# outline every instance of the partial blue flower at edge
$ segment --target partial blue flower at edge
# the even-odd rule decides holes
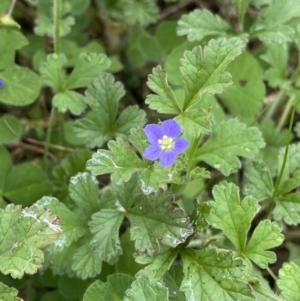
[[[4,87],[4,82],[0,77],[0,89]]]
[[[151,124],[147,125],[144,129],[147,138],[151,145],[144,150],[143,156],[147,159],[153,161],[159,159],[159,163],[164,167],[168,167],[174,164],[179,154],[183,153],[189,146],[189,142],[185,139],[180,136],[182,132],[179,124],[175,120],[171,119],[162,122],[161,126],[155,124]]]

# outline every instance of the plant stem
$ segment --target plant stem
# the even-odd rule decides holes
[[[200,135],[197,139],[196,137],[192,145],[188,154],[189,162],[189,167],[193,166],[192,165],[192,162],[196,151],[202,138],[202,137],[201,133]]]
[[[54,0],[53,5],[54,26],[54,37],[53,35],[54,43],[54,52],[57,54],[59,54],[61,50],[60,31],[61,10],[61,0]]]
[[[285,94],[285,89],[282,89],[277,95],[275,99],[272,103],[264,119],[271,119],[280,103],[283,98],[284,98]]]
[[[51,138],[52,130],[52,126],[55,114],[55,109],[56,108],[52,107],[49,120],[47,132],[46,136],[45,149],[44,155],[44,159],[45,161],[48,155],[50,142]]]
[[[7,15],[11,16],[12,13],[15,5],[16,4],[16,0],[11,0],[11,2]]]
[[[252,285],[252,289],[257,292],[267,297],[272,300],[277,301],[282,301],[285,300],[275,294],[267,290],[262,288],[262,287],[258,285],[254,285],[253,287]]]
[[[61,49],[60,42],[60,29],[61,9],[61,0],[54,0],[53,2],[53,6],[54,26],[53,38],[54,48],[54,53],[59,54]],[[54,106],[52,106],[49,120],[47,132],[46,137],[45,151],[44,156],[44,160],[46,159],[48,154],[50,141],[51,141],[51,137],[52,131],[53,121],[55,114],[55,110]]]
[[[291,138],[292,130],[295,116],[296,108],[300,101],[300,99],[298,99],[297,103],[294,105],[291,116],[289,126],[286,143],[284,155],[282,164],[280,170],[279,174],[276,180],[274,190],[271,199],[267,216],[270,214],[274,200],[278,192],[279,187],[283,174],[287,160],[288,153],[289,149],[289,145]]]
[[[283,114],[282,114],[277,126],[277,129],[280,131],[285,123],[291,109],[294,98],[292,97],[290,97],[284,109]]]
[[[276,276],[273,272],[268,266],[266,269],[266,270],[272,278],[276,281],[277,281],[277,277]]]

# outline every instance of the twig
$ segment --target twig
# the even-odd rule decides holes
[[[170,15],[171,15],[179,10],[193,2],[195,1],[193,0],[186,0],[185,2],[181,2],[172,6],[169,7],[160,14],[158,19],[160,20],[164,19]]]
[[[65,147],[60,145],[52,144],[50,142],[49,147],[50,148],[57,149],[57,150],[69,152],[74,153],[76,153],[76,150],[71,148]],[[25,141],[35,144],[43,146],[45,146],[46,143],[32,138],[28,138],[24,139]]]

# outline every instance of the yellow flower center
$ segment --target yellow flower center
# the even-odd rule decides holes
[[[169,150],[173,149],[174,145],[174,139],[167,137],[169,136],[164,135],[161,140],[160,138],[158,141],[158,142],[162,149],[163,150]]]

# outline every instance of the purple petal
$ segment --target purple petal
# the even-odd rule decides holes
[[[181,135],[181,128],[180,126],[175,120],[171,119],[169,120],[163,121],[161,126],[163,135],[167,135],[170,138],[176,138]]]
[[[160,158],[160,164],[166,167],[168,167],[174,164],[177,158],[177,154],[175,152],[171,151],[167,151],[163,153]]]
[[[158,145],[150,145],[150,146],[146,148],[143,154],[143,155],[146,159],[151,160],[153,161],[158,159],[160,156],[162,152],[162,150],[160,146]]]
[[[156,124],[148,124],[144,129],[144,131],[147,137],[148,141],[152,144],[158,144],[158,140],[161,139],[162,139],[163,135],[161,127]]]
[[[174,143],[174,147],[173,151],[178,155],[185,151],[185,149],[187,149],[188,148],[190,144],[189,143],[186,139],[182,138],[177,138],[179,139],[176,139]]]

